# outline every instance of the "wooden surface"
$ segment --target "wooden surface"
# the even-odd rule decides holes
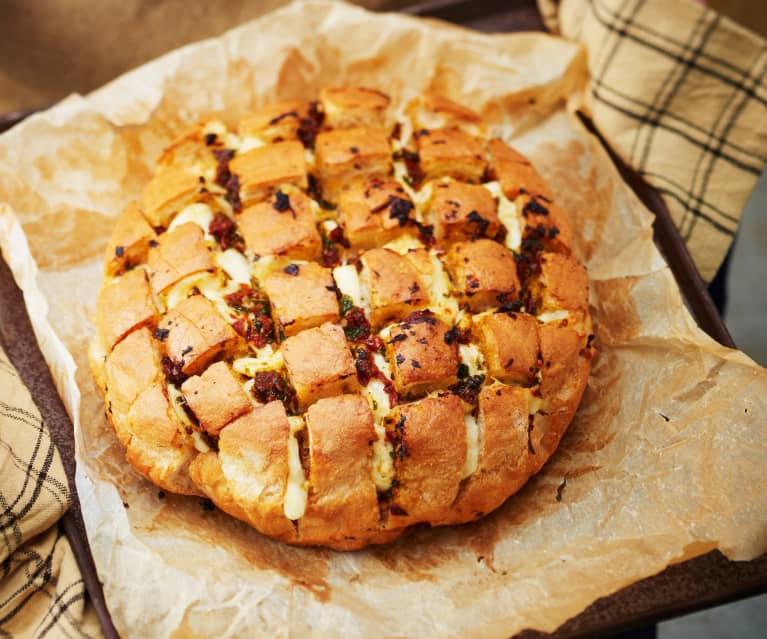
[[[658,575],[638,582],[610,596],[597,600],[582,613],[567,622],[552,635],[526,630],[516,636],[526,639],[548,637],[567,638],[603,636],[754,594],[767,591],[767,555],[750,562],[728,562],[719,552],[713,552],[687,562],[670,567]],[[71,423],[55,390],[48,370],[38,348],[24,307],[22,294],[16,286],[6,264],[0,260],[0,340],[35,399],[61,453],[74,492],[74,448]],[[702,328],[721,343],[732,345],[730,337],[715,310],[659,195],[614,157],[626,180],[644,202],[656,215],[655,231],[656,239],[690,305],[691,310]],[[542,29],[541,21],[533,3],[521,0],[484,2],[428,2],[414,7],[410,12],[448,20],[488,32]],[[117,636],[109,618],[86,539],[79,506],[76,502],[65,518],[64,526],[84,575],[87,587],[108,637]],[[0,130],[15,121],[15,117],[0,119]]]

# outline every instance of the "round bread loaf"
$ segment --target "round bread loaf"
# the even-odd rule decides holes
[[[284,542],[353,549],[393,540],[412,524],[455,524],[475,520],[497,508],[543,466],[558,444],[578,406],[588,378],[592,352],[587,272],[571,250],[573,231],[568,217],[530,161],[499,139],[488,139],[479,115],[434,94],[419,96],[395,117],[385,93],[360,87],[324,88],[316,102],[287,102],[260,107],[242,120],[234,133],[216,118],[202,121],[163,152],[142,196],[118,217],[105,257],[105,281],[98,298],[92,368],[105,397],[107,415],[134,469],[166,491],[208,497],[217,507]]]

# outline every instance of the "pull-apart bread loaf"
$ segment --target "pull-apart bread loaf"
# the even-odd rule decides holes
[[[455,524],[474,520],[494,510],[536,473],[556,448],[579,404],[589,374],[592,351],[587,272],[571,251],[573,230],[567,215],[531,162],[500,139],[489,139],[479,115],[439,96],[422,95],[395,118],[385,93],[360,87],[324,88],[317,101],[277,103],[256,109],[233,132],[217,119],[203,120],[164,151],[142,196],[119,216],[105,256],[105,281],[96,306],[97,337],[92,348],[92,367],[105,396],[107,415],[134,469],[166,491],[206,497],[227,513],[284,542],[353,549],[393,540],[412,524]]]

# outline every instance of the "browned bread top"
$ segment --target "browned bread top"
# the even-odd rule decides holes
[[[105,257],[105,281],[98,298],[92,366],[105,395],[108,415],[133,467],[165,490],[208,497],[221,509],[273,537],[289,542],[351,549],[392,540],[414,523],[437,525],[471,521],[497,508],[547,461],[573,417],[587,382],[592,354],[587,272],[571,250],[574,232],[569,217],[530,160],[499,138],[486,139],[486,125],[478,114],[437,94],[420,95],[395,115],[388,95],[366,87],[323,88],[317,102],[291,101],[257,107],[232,132],[217,118],[202,120],[165,149],[142,196],[118,217]]]

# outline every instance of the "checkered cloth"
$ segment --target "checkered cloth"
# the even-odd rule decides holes
[[[74,638],[98,636],[100,632],[91,608],[86,602],[85,586],[68,541],[62,531],[59,521],[69,506],[71,497],[62,463],[48,430],[24,385],[0,347],[0,509],[0,535],[3,541],[0,551],[0,638]]]
[[[661,193],[704,281],[712,279],[734,239],[741,213],[767,160],[767,44],[762,38],[713,11],[686,0],[538,0],[548,27],[586,46],[591,79],[588,100],[595,125],[621,157]]]

